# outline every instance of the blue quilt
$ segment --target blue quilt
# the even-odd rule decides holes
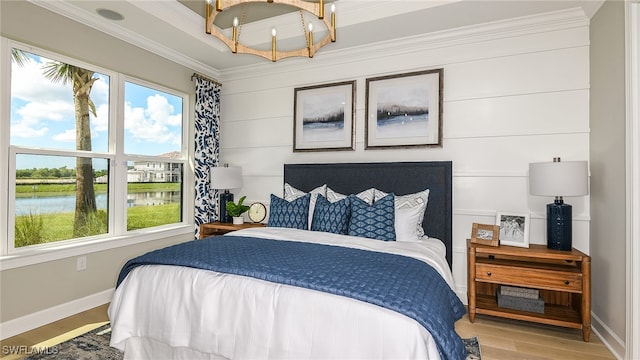
[[[138,266],[152,264],[185,266],[250,277],[283,284],[296,286],[353,298],[393,310],[414,319],[428,330],[436,341],[440,355],[444,359],[466,359],[466,351],[459,335],[455,332],[454,323],[467,312],[460,300],[434,268],[421,261],[405,256],[327,245],[236,236],[218,236],[179,244],[151,252],[129,260],[121,270],[117,282],[118,286],[131,270]]]

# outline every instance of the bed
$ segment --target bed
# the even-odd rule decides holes
[[[322,359],[337,358],[363,359],[378,358],[463,359],[466,355],[461,339],[455,332],[454,324],[464,313],[464,307],[455,294],[451,267],[451,162],[406,162],[398,163],[290,164],[284,166],[284,197],[272,199],[269,227],[247,229],[161,249],[130,260],[122,269],[109,311],[112,328],[111,345],[123,351],[126,359],[154,358],[193,359]],[[328,189],[347,203],[366,202],[365,193],[372,197],[368,214],[375,205],[391,201],[396,220],[402,219],[397,201],[428,190],[428,200],[417,239],[406,240],[396,231],[397,241],[381,241],[358,235],[311,230],[315,217],[299,229],[277,226],[278,208],[273,204],[296,192],[298,202],[309,199],[321,188],[327,199],[316,197],[317,214],[327,204],[334,209]],[[291,213],[281,213],[288,220]],[[338,223],[331,218],[330,225]]]

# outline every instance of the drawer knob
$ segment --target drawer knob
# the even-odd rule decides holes
[[[570,281],[566,280],[564,282],[565,285],[569,285],[570,283]]]
[[[487,276],[491,276],[492,274],[489,270],[487,273]]]

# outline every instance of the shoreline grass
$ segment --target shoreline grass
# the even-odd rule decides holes
[[[15,216],[15,246],[18,247],[66,240],[74,238],[74,211],[60,213],[33,213]],[[169,204],[127,207],[127,230],[134,230],[181,222],[181,203],[171,203]],[[59,184],[41,183],[39,184],[24,184],[16,185],[16,199],[36,196],[40,198],[68,196],[75,196],[75,183],[63,183]],[[151,192],[181,192],[181,183],[128,183],[128,194]],[[86,236],[104,234],[108,233],[107,225],[108,221],[106,212],[98,209],[96,216],[87,232]],[[94,184],[94,190],[96,194],[103,194],[108,193],[108,184]]]
[[[74,212],[68,212],[66,213],[40,214],[32,214],[16,216],[16,230],[18,230],[18,224],[30,224],[37,223],[36,228],[41,227],[41,231],[37,234],[27,234],[27,238],[34,239],[31,241],[28,240],[21,244],[15,243],[16,247],[67,240],[73,238]],[[168,204],[149,206],[138,206],[127,208],[127,230],[134,230],[175,223],[181,221],[180,203],[174,203]],[[107,233],[107,220],[105,216],[101,226],[101,231],[92,235],[97,235]],[[37,231],[37,229],[30,229],[30,231]]]
[[[24,184],[16,185],[16,198],[31,197],[35,195],[44,197],[51,196],[58,196],[75,195],[76,187],[75,183],[71,184],[56,184],[45,183],[41,184]],[[127,188],[129,193],[146,192],[177,191],[181,191],[181,183],[128,183]],[[108,192],[108,188],[107,184],[94,184],[94,192],[97,194],[103,194]]]

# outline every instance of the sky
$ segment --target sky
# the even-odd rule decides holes
[[[32,55],[32,60],[20,66],[12,62],[11,95],[11,118],[10,137],[11,145],[19,146],[71,150],[75,150],[75,118],[71,84],[54,83],[44,77],[42,68],[43,64],[51,60]],[[124,146],[126,154],[155,155],[181,150],[182,114],[182,98],[157,90],[127,82],[125,86],[125,123]],[[96,107],[97,116],[90,114],[92,142],[92,151],[108,152],[108,130],[109,94],[110,77],[95,72],[94,77],[100,78],[93,85],[90,96]],[[75,158],[61,157],[60,164],[35,164],[25,160],[16,165],[18,169],[37,167],[57,168],[62,166],[75,167]]]

